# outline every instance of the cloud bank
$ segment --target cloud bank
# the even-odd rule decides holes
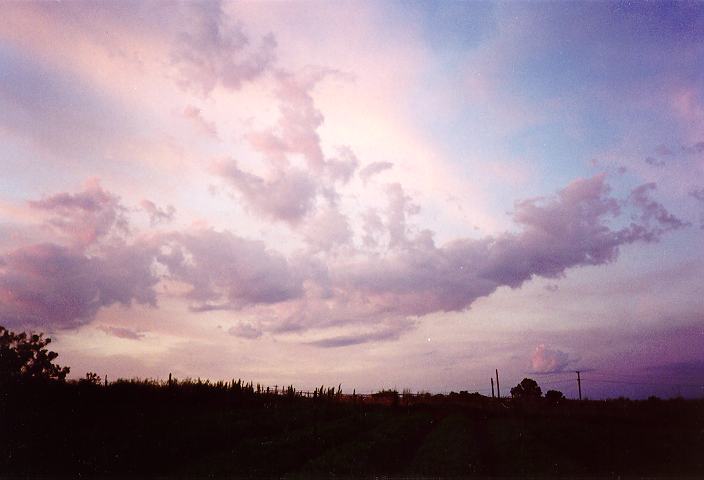
[[[261,319],[258,327],[242,323],[229,332],[243,338],[255,338],[265,331],[275,333],[353,329],[308,342],[322,347],[345,346],[370,341],[394,339],[413,326],[416,318],[438,312],[462,311],[502,286],[517,288],[534,277],[559,278],[568,268],[609,263],[617,258],[620,247],[637,242],[655,242],[668,232],[687,226],[651,197],[655,184],[645,184],[634,189],[623,201],[613,197],[603,175],[574,181],[551,197],[516,202],[513,214],[516,231],[476,239],[462,238],[437,246],[432,232],[408,227],[418,207],[397,183],[387,188],[389,203],[376,229],[383,248],[355,236],[345,216],[334,209],[323,211],[302,229],[307,248],[287,256],[261,241],[247,239],[231,231],[197,227],[145,234],[133,233],[123,214],[129,209],[94,180],[80,193],[58,193],[30,203],[31,208],[47,213],[46,224],[65,235],[65,244],[45,243],[22,247],[0,256],[0,321],[5,325],[71,329],[92,321],[100,309],[115,304],[157,304],[156,286],[162,281],[180,284],[179,295],[194,313],[218,310],[256,313]],[[170,216],[144,200],[141,206],[153,215]],[[346,255],[335,255],[335,245],[345,245]],[[537,368],[544,370],[548,360],[539,360]]]

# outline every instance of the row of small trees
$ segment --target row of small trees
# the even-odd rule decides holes
[[[513,398],[520,399],[537,399],[542,397],[542,390],[535,380],[528,378],[524,378],[521,382],[510,390],[510,393]],[[557,403],[565,398],[562,392],[555,390],[548,390],[545,395],[545,399],[552,403]]]
[[[56,380],[63,381],[71,369],[68,367],[62,367],[52,362],[59,356],[56,352],[50,351],[47,347],[51,342],[51,338],[44,338],[43,334],[15,333],[0,325],[0,385],[30,381],[45,381]],[[521,382],[510,390],[511,396],[516,399],[536,399],[542,397],[542,390],[535,380],[525,377]],[[333,398],[341,394],[340,386],[337,390],[333,387],[327,388],[322,386],[313,393],[313,398]],[[236,383],[233,379],[231,388],[238,391],[254,393],[256,389],[252,383],[246,384],[239,379]],[[546,400],[556,403],[564,399],[563,393],[555,390],[549,390],[545,395]],[[100,384],[100,378],[97,374],[89,372],[81,382],[96,384]],[[297,393],[293,386],[289,386],[286,390],[282,386],[282,393],[293,398]],[[264,393],[264,388],[257,384],[256,393]],[[173,384],[170,376],[169,385]],[[268,387],[265,393],[269,393]]]

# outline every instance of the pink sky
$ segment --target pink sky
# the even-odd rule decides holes
[[[340,2],[328,3],[11,2],[4,7],[0,36],[0,323],[14,330],[46,331],[75,378],[90,370],[107,376],[243,378],[273,385],[343,384],[343,390],[369,391],[391,387],[433,391],[466,390],[489,393],[489,376],[499,367],[507,388],[532,375],[544,386],[575,395],[574,370],[583,370],[584,390],[591,397],[664,395],[701,396],[704,377],[704,261],[700,252],[704,244],[704,8],[698,4],[561,4]]]

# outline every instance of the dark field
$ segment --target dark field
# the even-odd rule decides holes
[[[298,477],[340,475],[449,476],[611,476],[615,475],[704,477],[704,401],[674,400],[585,402],[565,401],[554,406],[543,399],[521,402],[473,396],[433,397],[405,402],[402,396],[384,405],[356,397],[328,394],[314,399],[291,395],[258,394],[235,386],[197,384],[163,385],[133,382],[118,382],[106,387],[89,384],[61,383],[17,387],[2,393],[2,428],[0,448],[0,473],[7,475],[64,475],[277,476]]]

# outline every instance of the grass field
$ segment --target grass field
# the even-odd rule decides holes
[[[54,383],[16,388],[2,393],[2,431],[0,469],[3,474],[94,475],[282,476],[299,477],[338,475],[457,476],[593,475],[704,476],[704,402],[698,400],[602,401],[564,401],[556,406],[542,400],[526,402],[499,401],[477,396],[416,398],[408,405],[402,397],[391,405],[328,392],[315,398],[261,393],[229,384],[182,383],[169,386],[147,382],[118,382],[108,386],[68,383]]]

